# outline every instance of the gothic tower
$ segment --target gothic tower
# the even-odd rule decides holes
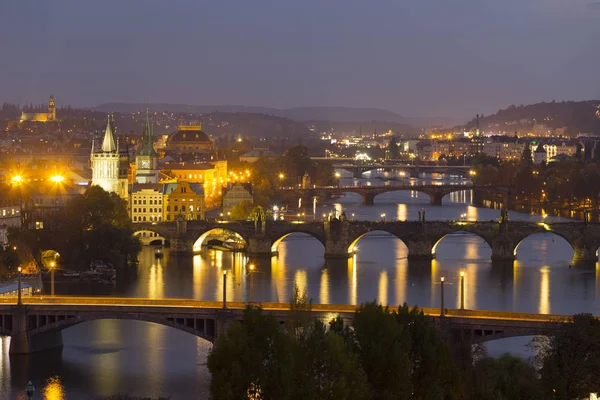
[[[142,133],[141,147],[136,154],[136,181],[139,183],[158,183],[158,156],[153,146],[153,139],[148,116],[148,110],[146,113],[146,120],[143,126]]]
[[[48,111],[48,120],[51,121],[55,121],[56,119],[56,110],[55,101],[53,95],[50,96]]]
[[[120,169],[121,166],[118,140],[115,140],[113,129],[114,117],[109,115],[106,129],[101,148],[101,149],[95,152],[94,141],[92,141],[91,163],[92,169],[92,185],[96,185],[100,186],[106,191],[116,193],[123,198],[127,199],[127,182],[120,179],[122,172]]]

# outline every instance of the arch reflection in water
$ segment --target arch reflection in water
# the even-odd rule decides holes
[[[538,312],[541,314],[550,314],[550,276],[549,278],[550,271],[548,266],[545,266],[540,269],[540,283],[539,287],[540,291],[539,299],[539,308]]]
[[[536,262],[537,263],[568,264],[572,261],[574,254],[574,250],[570,243],[559,235],[553,232],[540,232],[528,236],[515,246],[515,255],[517,259],[526,263]],[[536,251],[530,251],[532,247]]]

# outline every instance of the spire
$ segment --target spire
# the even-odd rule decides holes
[[[102,151],[105,152],[112,152],[116,151],[116,145],[111,123],[111,117],[109,114],[108,119],[107,126],[105,132],[105,134],[102,145]]]
[[[154,149],[153,144],[153,139],[149,121],[148,111],[147,109],[146,116],[146,121],[144,122],[142,130],[141,147],[137,154],[137,155],[150,156],[158,156]]]

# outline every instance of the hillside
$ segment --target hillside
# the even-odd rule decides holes
[[[543,102],[530,105],[510,106],[491,115],[480,118],[480,127],[485,131],[513,131],[531,127],[535,124],[543,124],[552,129],[566,128],[565,133],[571,137],[581,133],[600,134],[600,100],[589,100],[585,101]],[[472,129],[476,122],[473,118],[463,126],[467,130]]]
[[[397,114],[387,110],[372,108],[328,107],[300,107],[285,109],[231,105],[197,105],[175,104],[153,104],[131,103],[106,103],[95,107],[95,111],[111,112],[115,111],[122,112],[135,112],[144,110],[147,108],[151,111],[183,112],[196,113],[226,112],[233,113],[241,112],[246,113],[257,113],[286,118],[299,122],[320,120],[331,121],[350,122],[373,121],[382,121],[403,123],[407,123],[407,119]]]

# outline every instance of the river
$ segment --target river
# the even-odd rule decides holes
[[[517,249],[517,261],[511,266],[491,264],[491,249],[481,238],[468,234],[452,234],[441,240],[436,249],[437,259],[429,263],[406,261],[407,248],[399,239],[382,232],[374,232],[363,237],[357,244],[357,254],[347,261],[325,262],[321,243],[307,235],[292,234],[280,243],[278,256],[258,263],[256,272],[251,276],[246,275],[246,256],[210,250],[196,255],[175,255],[166,250],[164,260],[155,260],[151,248],[143,248],[137,268],[126,275],[120,274],[117,286],[90,286],[57,282],[56,294],[111,295],[154,298],[175,297],[205,300],[222,300],[222,269],[227,269],[227,300],[244,301],[250,298],[250,279],[253,279],[252,300],[288,302],[295,284],[306,290],[315,303],[357,304],[373,300],[393,306],[406,302],[411,305],[440,307],[439,281],[442,276],[446,278],[445,297],[446,307],[459,307],[458,283],[460,271],[465,271],[465,308],[542,313],[571,314],[581,312],[600,314],[600,270],[597,265],[584,268],[569,268],[574,251],[565,240],[551,233],[537,234],[526,239]],[[211,346],[208,342],[172,328],[138,321],[103,320],[83,323],[63,331],[64,348],[60,351],[40,353],[27,357],[8,357],[9,338],[0,338],[0,400],[19,398],[28,380],[32,380],[37,389],[35,399],[93,399],[97,396],[124,393],[140,396],[169,396],[173,399],[208,399],[210,375],[206,367],[206,358]],[[335,202],[317,205],[317,216],[342,208],[356,219],[369,220],[387,219],[416,220],[420,209],[425,208],[428,220],[490,220],[499,218],[499,211],[471,206],[471,192],[458,192],[445,197],[441,207],[429,206],[427,195],[411,192],[392,192],[377,196],[374,206],[361,206],[359,195],[349,194]],[[490,342],[487,349],[494,355],[506,351],[525,356],[527,337]],[[510,219],[540,221],[541,216],[510,213]],[[434,177],[420,180],[460,184],[462,179]],[[365,175],[373,185],[384,184],[374,173]],[[363,184],[344,177],[342,185]],[[547,221],[561,220],[548,216]]]

